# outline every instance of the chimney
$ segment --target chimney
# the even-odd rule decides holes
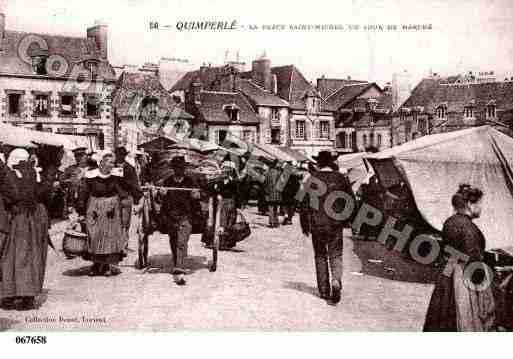
[[[263,56],[256,60],[252,61],[252,80],[257,84],[265,89],[265,90],[272,91],[272,82],[271,65],[270,60]]]
[[[87,37],[94,40],[100,52],[100,57],[104,60],[108,60],[108,25],[104,22],[99,20],[95,20],[95,25],[87,29]]]
[[[200,105],[201,103],[201,96],[202,86],[201,82],[197,79],[192,82],[191,87],[190,93],[192,98],[191,98],[193,103],[196,105]]]

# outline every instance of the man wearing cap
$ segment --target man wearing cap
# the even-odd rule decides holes
[[[128,154],[128,152],[125,147],[116,147],[115,153],[116,163],[116,167],[121,168],[123,174],[121,183],[123,188],[130,196],[121,203],[122,219],[122,224],[124,229],[127,233],[127,240],[131,222],[133,204],[139,202],[143,194],[139,182],[135,168],[125,160]],[[128,241],[127,243],[127,249],[128,247]]]
[[[188,242],[192,231],[193,199],[198,199],[200,195],[199,191],[190,191],[168,190],[164,198],[164,202],[162,206],[161,213],[166,224],[166,228],[169,238],[173,259],[173,268],[172,273],[177,284],[181,286],[186,284],[183,276],[186,272],[184,268],[184,262],[187,256]],[[170,164],[173,170],[173,174],[163,181],[163,186],[167,187],[182,188],[197,188],[197,184],[193,178],[187,175],[185,171],[186,163],[183,156],[176,156],[172,159]]]
[[[78,197],[79,188],[81,181],[85,174],[88,168],[88,159],[86,155],[87,149],[84,147],[78,147],[73,150],[74,155],[75,159],[75,164],[68,166],[64,171],[63,178],[63,182],[67,189],[66,198],[67,208],[71,207],[76,208]]]
[[[335,304],[340,301],[342,285],[343,228],[350,222],[351,215],[342,220],[335,216],[344,213],[346,206],[352,206],[347,203],[347,196],[343,198],[338,194],[333,202],[330,194],[343,192],[352,198],[354,210],[354,196],[349,179],[337,170],[331,153],[327,151],[321,151],[317,159],[318,169],[312,170],[310,176],[306,176],[302,185],[312,190],[303,197],[301,227],[305,235],[312,234],[317,282],[320,297]],[[321,183],[326,189],[321,196],[323,191],[318,187]],[[331,207],[326,208],[329,202]],[[317,198],[309,198],[313,195]]]

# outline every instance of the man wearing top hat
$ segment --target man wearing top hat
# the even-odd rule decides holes
[[[354,194],[349,180],[346,175],[339,172],[330,151],[321,151],[317,159],[317,169],[311,170],[310,176],[306,176],[302,186],[310,188],[311,192],[307,191],[302,203],[301,227],[305,235],[312,234],[312,240],[314,252],[316,274],[319,293],[321,298],[328,300],[335,304],[339,302],[341,297],[342,281],[343,229],[350,223],[351,213],[342,220],[336,216],[346,212],[346,206],[354,205]],[[320,184],[326,188],[325,193],[319,188]],[[341,192],[346,193],[345,199],[340,196]],[[316,195],[316,199],[309,198],[312,194]],[[336,199],[328,197],[335,193]],[[353,200],[352,205],[346,202]]]
[[[163,204],[161,210],[161,214],[166,224],[166,230],[169,237],[170,245],[173,258],[173,267],[172,274],[174,275],[176,283],[181,286],[186,284],[183,276],[186,272],[184,266],[184,262],[187,256],[189,238],[192,230],[193,203],[193,199],[199,199],[200,195],[199,191],[191,191],[169,190],[165,194]],[[173,174],[163,181],[163,186],[167,187],[182,188],[198,188],[195,180],[186,174],[186,162],[184,156],[175,156],[170,163],[173,170]]]

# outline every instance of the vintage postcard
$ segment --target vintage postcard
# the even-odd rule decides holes
[[[0,331],[15,334],[15,344],[44,345],[51,335],[65,332],[300,331],[346,332],[513,331],[513,21],[513,2],[506,0],[423,0],[283,1],[87,0],[0,0]]]

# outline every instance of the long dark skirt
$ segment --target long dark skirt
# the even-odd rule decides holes
[[[47,211],[43,205],[37,204],[34,212],[23,210],[12,218],[10,231],[8,235],[1,260],[2,270],[1,297],[19,297],[24,296],[31,297],[39,295],[42,291],[44,280],[46,267],[48,240],[48,233],[49,223]]]
[[[423,331],[433,331],[438,332],[453,331],[457,331],[456,306],[455,301],[454,288],[452,276],[445,276],[444,274],[440,274],[435,285],[426,316]]]

